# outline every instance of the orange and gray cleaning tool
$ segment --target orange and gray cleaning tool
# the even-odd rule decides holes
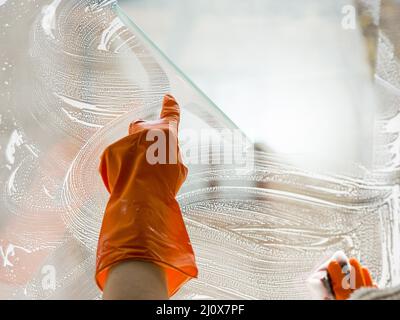
[[[311,276],[307,279],[307,284],[313,299],[324,300],[345,300],[349,299],[352,293],[356,290],[363,287],[376,287],[367,268],[362,267],[358,260],[353,258],[349,259],[342,251],[338,251],[329,259],[315,270]]]
[[[164,99],[160,119],[155,121],[145,121],[139,120],[132,123],[129,128],[129,135],[109,146],[104,152],[101,158],[100,171],[105,186],[110,194],[109,200],[105,211],[98,244],[96,267],[96,281],[100,289],[103,290],[110,268],[117,263],[128,260],[136,260],[152,262],[162,267],[166,274],[168,293],[170,297],[176,293],[182,285],[191,279],[197,277],[198,271],[195,261],[195,257],[176,196],[186,178],[188,171],[182,161],[178,145],[178,129],[180,118],[180,109],[173,96],[167,95]],[[156,143],[159,144],[156,152],[152,152]],[[165,155],[158,154],[165,151]]]

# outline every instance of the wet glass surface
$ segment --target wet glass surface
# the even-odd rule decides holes
[[[287,140],[273,140],[284,149],[274,148],[268,139],[254,148],[245,141],[244,146],[251,157],[240,163],[229,157],[245,149],[208,148],[208,141],[196,139],[204,132],[216,131],[241,132],[236,125],[207,98],[123,13],[114,1],[9,1],[0,1],[0,154],[0,298],[84,298],[88,299],[101,298],[94,281],[95,254],[97,239],[107,195],[97,171],[100,154],[107,145],[125,135],[130,121],[137,118],[152,119],[158,115],[163,95],[170,91],[180,103],[183,111],[181,138],[185,158],[190,168],[189,178],[180,193],[179,199],[198,260],[200,278],[187,284],[176,297],[185,299],[274,298],[308,298],[305,281],[312,270],[324,257],[339,249],[367,264],[381,285],[391,285],[399,280],[399,189],[399,122],[399,64],[395,54],[396,38],[384,29],[371,34],[379,40],[371,55],[375,67],[347,71],[364,90],[354,90],[355,110],[350,102],[345,112],[365,112],[361,109],[371,87],[377,87],[378,102],[365,110],[366,118],[355,118],[344,125],[351,127],[357,119],[362,122],[354,134],[342,135],[327,151],[336,151],[334,165],[327,170],[313,166],[309,161],[314,145],[305,144],[293,154],[287,154]],[[310,131],[301,131],[314,123],[305,117],[298,134],[310,135]],[[318,121],[334,113],[329,104]],[[279,108],[266,105],[267,112],[276,112]],[[334,144],[348,139],[344,149]],[[346,153],[351,146],[357,146],[355,154]],[[347,118],[341,113],[338,122]]]

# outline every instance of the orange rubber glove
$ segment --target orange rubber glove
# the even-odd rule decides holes
[[[336,300],[347,300],[354,291],[362,287],[376,287],[373,282],[372,278],[368,269],[362,267],[358,260],[351,258],[349,261],[350,267],[340,265],[338,261],[334,260],[329,264],[327,269],[333,293],[334,293]]]
[[[195,261],[195,257],[176,196],[187,175],[187,169],[182,162],[178,145],[178,129],[180,118],[180,109],[173,96],[165,95],[160,119],[156,121],[147,121],[139,120],[130,124],[129,135],[109,146],[102,155],[100,166],[100,172],[104,183],[110,194],[110,198],[106,208],[98,243],[96,267],[96,281],[100,289],[103,290],[110,267],[119,262],[126,260],[152,261],[164,269],[166,275],[169,298],[175,294],[183,284],[198,275],[198,271]],[[148,152],[154,149],[156,142],[162,147],[156,152]],[[162,160],[156,163],[152,156]],[[160,134],[164,135],[165,139],[159,138]],[[165,157],[160,152],[165,152]]]

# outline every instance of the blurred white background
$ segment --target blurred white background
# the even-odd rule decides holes
[[[371,85],[371,77],[364,40],[356,21],[351,21],[351,8],[356,8],[351,0],[296,1],[288,0],[200,0],[119,0],[120,4],[125,11],[159,48],[242,129],[255,141],[263,143],[268,150],[295,155],[306,155],[305,164],[315,169],[319,167],[340,168],[353,161],[367,165],[371,157],[372,126],[374,107],[374,101]],[[344,28],[342,23],[350,21],[350,28]]]

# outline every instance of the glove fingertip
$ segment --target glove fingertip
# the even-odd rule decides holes
[[[355,282],[356,280],[355,287],[357,288],[361,288],[359,287],[365,286],[366,280],[365,282],[364,274],[362,269],[363,269],[360,263],[357,259],[353,258],[350,259],[350,264],[354,270],[351,271],[354,272],[355,272]]]
[[[357,259],[353,258],[352,257],[349,261],[351,266],[354,268],[357,273],[362,274],[362,267],[360,263]]]
[[[137,119],[139,120],[136,120],[130,123],[128,131],[129,135],[131,135],[135,133],[140,130],[140,128],[139,124],[145,122],[145,121],[141,119]]]
[[[371,287],[375,286],[374,285],[374,282],[370,273],[368,269],[363,267],[362,270],[364,277],[366,286]]]
[[[172,95],[168,94],[164,96],[161,114],[160,117],[161,119],[172,120],[179,122],[180,118],[180,109],[179,105],[176,100]]]

